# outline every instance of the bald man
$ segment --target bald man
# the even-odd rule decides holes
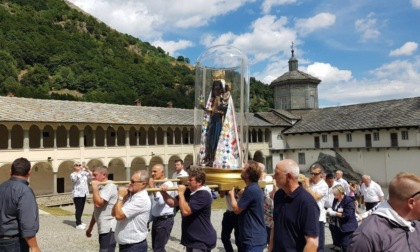
[[[389,183],[389,200],[383,201],[375,211],[373,211],[371,216],[365,219],[355,232],[353,233],[348,251],[362,251],[366,252],[381,251],[420,251],[420,176],[410,173],[400,173]]]
[[[366,207],[366,211],[368,211],[375,207],[377,205],[384,200],[384,194],[379,184],[378,184],[370,179],[372,178],[368,175],[363,175],[362,178],[363,184],[362,182],[361,188],[361,192],[364,198],[365,205]]]
[[[151,212],[153,219],[152,230],[151,234],[152,238],[152,247],[154,252],[165,252],[165,246],[169,239],[171,231],[173,227],[174,221],[174,208],[166,204],[160,192],[152,192],[152,208]],[[175,185],[170,181],[155,183],[154,180],[164,180],[168,179],[165,177],[163,164],[155,164],[152,168],[152,179],[149,180],[149,188],[158,188],[164,184],[171,188]],[[167,193],[173,197],[176,196],[173,190]]]
[[[274,224],[271,233],[269,251],[317,251],[318,245],[320,210],[313,196],[299,184],[298,179],[300,173],[300,169],[296,162],[290,159],[279,161],[276,166],[274,176],[276,182],[276,186],[280,188],[276,193],[274,197],[274,207],[273,216]]]

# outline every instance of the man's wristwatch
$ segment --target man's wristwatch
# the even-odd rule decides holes
[[[120,196],[119,195],[118,200],[123,201],[124,197]]]

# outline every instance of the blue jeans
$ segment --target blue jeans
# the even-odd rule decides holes
[[[114,232],[111,232],[107,233],[99,234],[99,247],[100,245],[99,251],[102,252],[114,252],[116,247],[116,243],[114,235]]]
[[[255,245],[243,244],[244,251],[247,252],[263,252],[263,251],[267,246],[266,244],[260,245]]]
[[[24,238],[15,237],[8,239],[0,238],[0,251],[3,252],[29,252],[29,248]]]
[[[119,251],[122,252],[147,252],[147,241],[146,239],[141,242],[133,244],[129,244],[119,245]]]

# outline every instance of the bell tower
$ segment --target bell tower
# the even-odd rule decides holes
[[[318,91],[317,87],[321,80],[313,76],[298,70],[298,61],[294,55],[293,42],[292,44],[291,57],[288,62],[289,64],[289,71],[276,79],[269,85],[274,91],[274,109],[285,110],[294,113],[304,113],[318,108]]]

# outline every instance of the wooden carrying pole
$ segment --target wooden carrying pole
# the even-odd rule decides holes
[[[241,183],[235,183],[215,182],[211,182],[215,184],[205,185],[208,187],[212,189],[222,190],[223,191],[230,190],[234,187],[237,189],[241,189],[245,187],[243,182]],[[108,181],[106,182],[101,182],[98,184],[103,185],[111,183],[116,184],[128,184],[131,182],[129,181]],[[159,192],[163,190],[160,188],[147,188],[146,190],[149,192]],[[260,181],[259,183],[260,187],[264,187],[268,184],[273,184],[273,182],[268,182]],[[176,181],[181,181],[178,179],[174,179],[170,180],[155,180],[155,182]],[[170,187],[166,190],[169,191],[177,191],[179,187]]]

